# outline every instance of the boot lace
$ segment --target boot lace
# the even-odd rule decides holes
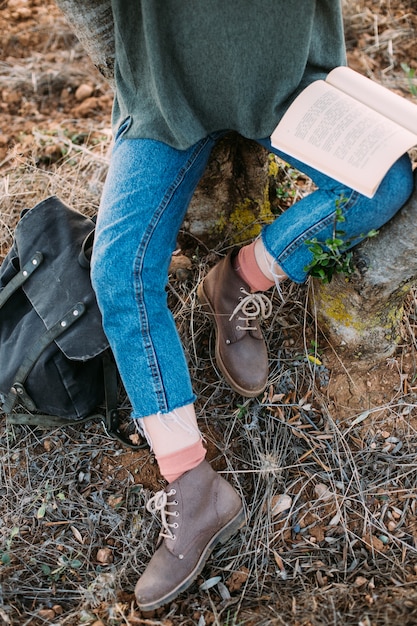
[[[154,496],[149,499],[146,505],[147,510],[151,513],[155,513],[159,511],[161,516],[162,528],[159,534],[160,537],[164,537],[172,540],[176,540],[176,535],[170,530],[178,528],[178,522],[169,523],[167,516],[178,517],[179,515],[178,510],[170,511],[166,507],[173,506],[178,506],[178,500],[168,500],[168,497],[176,495],[176,489],[171,489],[167,494],[165,490],[157,491]]]
[[[248,331],[253,330],[257,330],[255,323],[258,318],[266,319],[272,314],[272,304],[270,299],[263,293],[253,293],[247,292],[242,286],[240,290],[243,296],[239,297],[239,301],[232,313],[229,319],[230,322],[236,315],[238,321],[245,325],[237,324],[236,330]]]

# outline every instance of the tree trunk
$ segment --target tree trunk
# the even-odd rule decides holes
[[[400,340],[400,329],[405,299],[417,278],[417,264],[416,243],[413,231],[417,218],[417,196],[415,192],[408,202],[391,221],[382,228],[377,236],[363,242],[354,251],[354,274],[349,277],[338,275],[328,285],[314,279],[312,302],[316,312],[319,325],[325,332],[333,345],[366,364],[380,360],[393,354]]]
[[[272,176],[269,175],[269,163],[267,151],[255,142],[244,139],[234,132],[224,137],[214,149],[205,172],[194,194],[184,222],[185,231],[205,243],[208,247],[213,248],[250,241],[261,233],[262,225],[273,221],[274,217],[271,211],[270,192]]]
[[[113,16],[110,0],[56,0],[56,3],[63,13],[69,24],[94,64],[113,88],[114,82],[114,65],[115,49]]]

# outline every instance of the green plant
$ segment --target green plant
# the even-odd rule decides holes
[[[236,414],[238,419],[242,419],[247,415],[248,411],[248,407],[247,403],[242,405],[237,405],[237,407]]]
[[[74,570],[78,570],[82,567],[83,563],[79,558],[69,559],[65,555],[61,555],[58,559],[57,567],[53,569],[45,563],[41,563],[40,567],[42,574],[49,578],[51,581],[55,582],[62,578],[63,575],[70,573],[74,573]]]
[[[417,85],[414,81],[416,73],[415,69],[409,67],[407,63],[401,63],[401,67],[404,72],[406,75],[410,92],[414,97],[417,97]]]
[[[44,495],[40,492],[36,499],[41,499],[41,504],[38,508],[36,512],[36,518],[40,519],[44,518],[48,508],[55,509],[57,508],[56,499],[61,501],[65,500],[65,494],[61,492],[55,494],[53,488],[49,485],[49,481],[47,480],[44,486],[45,491]]]
[[[352,262],[353,254],[350,249],[359,239],[376,236],[379,231],[372,229],[366,234],[362,234],[354,238],[344,238],[345,231],[338,227],[346,220],[341,209],[348,199],[341,197],[336,203],[335,217],[332,236],[321,242],[315,237],[304,242],[313,256],[312,260],[304,269],[312,276],[318,278],[325,283],[329,283],[335,273],[342,273],[348,275],[352,274],[354,270]]]
[[[4,565],[8,565],[9,564],[11,559],[10,554],[10,552],[12,544],[14,537],[18,535],[20,530],[18,526],[14,526],[11,531],[9,537],[6,541],[6,550],[2,552],[0,552],[0,563]]]
[[[295,183],[296,174],[293,170],[288,173],[289,178],[284,180],[277,184],[275,191],[276,195],[279,200],[287,200],[295,197],[296,192]]]

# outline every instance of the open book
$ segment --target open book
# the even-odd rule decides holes
[[[274,147],[328,175],[369,197],[373,196],[385,174],[393,163],[410,148],[417,144],[417,105],[396,94],[347,67],[338,67],[329,73],[325,81],[320,80],[312,83],[295,99],[272,134],[271,141]]]

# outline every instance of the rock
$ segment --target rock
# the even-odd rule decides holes
[[[49,622],[54,619],[56,615],[54,610],[52,609],[42,609],[38,611],[37,615],[46,622]]]
[[[191,279],[191,275],[192,261],[187,256],[180,254],[174,254],[171,259],[169,270],[169,274],[174,274],[178,281],[184,281]]]
[[[110,564],[113,562],[113,554],[111,549],[109,548],[102,548],[97,551],[96,558],[97,562],[98,562],[105,565]]]
[[[75,99],[79,102],[81,102],[92,96],[94,89],[91,85],[87,84],[82,84],[76,89],[75,94]]]
[[[272,511],[272,516],[277,516],[281,513],[290,509],[292,504],[292,498],[286,494],[282,494],[277,496],[273,496],[271,502]]]
[[[12,12],[12,18],[18,20],[23,20],[28,19],[32,17],[32,11],[30,8],[26,7],[21,7],[17,9],[18,10]]]
[[[90,97],[82,101],[80,105],[76,107],[72,110],[72,114],[76,117],[87,117],[93,113],[97,109],[98,105],[98,99],[95,97]]]
[[[332,493],[326,485],[322,483],[320,483],[315,486],[314,490],[318,499],[327,500],[331,498],[333,494]]]

